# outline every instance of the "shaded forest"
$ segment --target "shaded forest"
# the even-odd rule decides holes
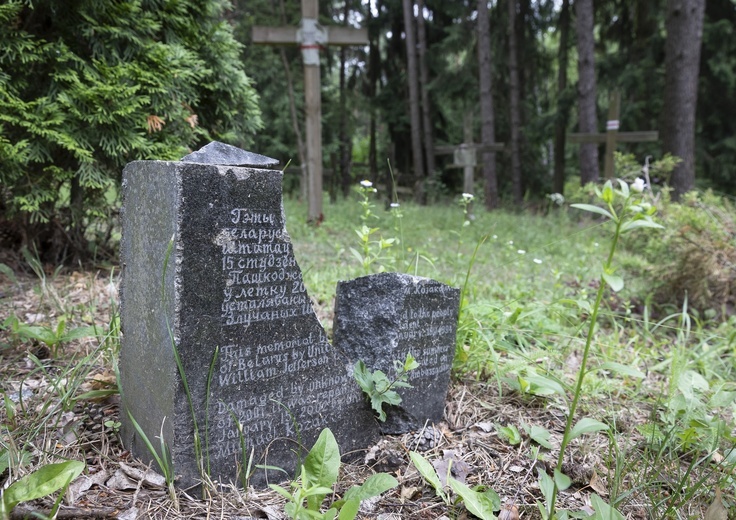
[[[429,203],[469,190],[449,148],[467,142],[480,143],[473,192],[488,209],[523,205],[604,177],[604,144],[573,144],[569,133],[605,133],[610,100],[620,93],[619,132],[658,131],[658,140],[617,144],[642,165],[670,154],[682,159],[670,174],[655,176],[651,181],[672,186],[674,198],[696,186],[731,194],[736,190],[736,122],[728,115],[736,112],[736,5],[730,0],[607,0],[522,0],[474,1],[400,0],[321,1],[318,22],[324,27],[367,27],[368,44],[353,46],[324,45],[320,48],[324,189],[333,201],[362,178],[388,187],[392,172],[404,198]],[[286,191],[305,196],[304,182],[307,152],[304,123],[304,69],[299,47],[256,45],[250,40],[254,25],[299,27],[301,4],[295,0],[76,1],[61,9],[55,1],[26,2],[15,0],[0,5],[0,185],[0,212],[5,247],[35,246],[56,261],[66,261],[113,248],[121,167],[138,159],[176,159],[216,138],[287,162]]]

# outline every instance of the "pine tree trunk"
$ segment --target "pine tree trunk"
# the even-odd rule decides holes
[[[578,95],[579,133],[597,133],[596,76],[595,78],[593,0],[575,0],[576,16],[576,28],[578,52]],[[598,152],[598,145],[594,143],[585,143],[580,146],[581,185],[591,182],[596,182],[600,179]]]
[[[490,145],[495,142],[494,111],[492,92],[492,59],[490,39],[490,27],[487,0],[478,0],[478,49],[481,127],[481,140],[483,145]],[[482,167],[484,182],[485,205],[488,211],[499,207],[496,165],[496,152],[483,152],[482,157]]]
[[[377,121],[376,98],[377,86],[380,69],[380,54],[378,44],[378,32],[372,17],[372,12],[370,4],[367,8],[367,14],[369,37],[369,42],[368,91],[370,115],[369,132],[369,149],[368,156],[370,179],[374,184],[378,184],[377,137]],[[380,14],[381,7],[380,0],[377,4],[377,9]]]
[[[416,41],[414,29],[414,0],[403,0],[403,10],[406,47],[407,55],[407,77],[409,84],[409,94],[412,152],[412,158],[414,167],[415,187],[415,198],[417,202],[422,204],[426,203],[424,183],[425,178],[422,148],[420,113],[419,90],[418,86]]]
[[[307,156],[306,147],[302,134],[296,105],[293,80],[289,63],[285,49],[281,47],[280,52],[280,56],[284,69],[287,85],[287,93],[289,101],[289,107],[292,126],[297,142],[297,150],[301,172],[300,179],[300,196],[303,201],[307,201],[308,183]],[[283,0],[279,3],[280,11],[280,15],[282,24],[286,24],[286,16],[284,3]]]
[[[567,87],[568,47],[570,24],[569,0],[562,0],[558,29],[559,33],[558,66],[559,64],[557,88],[557,111],[555,125],[554,158],[553,192],[564,194],[565,172],[565,150],[567,127],[569,115],[569,108],[562,96]]]
[[[521,124],[520,107],[520,91],[517,52],[516,18],[517,10],[517,0],[508,0],[509,26],[509,71],[510,103],[511,164],[512,174],[512,192],[515,206],[521,207],[523,199],[521,165],[520,154],[520,128]]]
[[[431,116],[429,90],[428,91],[429,77],[428,68],[426,62],[426,57],[427,45],[425,23],[423,12],[424,10],[424,0],[417,1],[419,15],[417,19],[418,53],[419,62],[422,115],[422,126],[423,130],[425,158],[427,167],[427,174],[431,175],[435,173],[435,162],[433,140],[433,129]]]
[[[341,187],[344,198],[349,195],[352,180],[350,173],[350,138],[348,134],[348,121],[349,113],[347,109],[346,74],[347,48],[343,46],[340,50],[340,60],[339,97],[340,108],[339,135],[339,170]],[[345,0],[344,9],[344,23],[347,24],[349,14],[350,2]]]
[[[665,52],[665,85],[663,115],[663,150],[683,159],[673,172],[671,182],[674,189],[673,198],[678,199],[683,194],[694,187],[695,171],[695,120],[700,56],[705,0],[669,0],[665,25],[667,33]]]

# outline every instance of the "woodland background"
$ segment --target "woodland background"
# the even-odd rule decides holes
[[[479,1],[400,0],[320,1],[320,23],[368,27],[370,46],[345,48],[327,47],[322,54],[323,144],[326,189],[334,201],[362,178],[389,184],[388,160],[399,184],[410,189],[419,203],[434,203],[461,191],[461,170],[446,168],[452,156],[434,156],[435,145],[462,143],[464,123],[472,118],[475,142],[505,142],[505,152],[483,155],[476,192],[489,210],[498,207],[529,208],[549,194],[600,178],[603,147],[565,144],[565,135],[572,131],[604,131],[609,95],[621,91],[621,130],[660,130],[659,142],[619,145],[643,163],[646,155],[658,160],[668,152],[682,159],[670,177],[653,179],[672,186],[674,198],[697,185],[733,195],[736,184],[736,32],[736,4],[731,0],[517,0]],[[297,165],[304,163],[302,62],[297,46],[278,48],[251,44],[252,25],[298,25],[301,7],[295,0],[76,0],[65,2],[11,0],[0,5],[0,210],[6,245],[35,247],[57,263],[112,249],[121,167],[138,159],[176,159],[214,138]],[[298,196],[299,171],[287,170],[287,189]]]

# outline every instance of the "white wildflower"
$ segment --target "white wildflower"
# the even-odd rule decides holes
[[[535,258],[534,257],[533,262],[537,264],[541,264],[544,262],[541,259]]]
[[[557,205],[561,205],[565,203],[565,198],[562,194],[558,193],[551,193],[553,194],[548,194],[547,196],[551,201]]]
[[[631,189],[636,192],[641,193],[644,189],[646,185],[644,180],[641,178],[637,177],[633,183],[631,185]]]
[[[469,193],[463,193],[462,196],[463,202],[468,203],[473,201],[474,199],[474,195]]]
[[[518,252],[517,253],[522,255],[526,254],[526,251],[521,249],[520,249],[516,251]]]
[[[392,208],[399,208],[400,206],[401,205],[397,202],[393,202],[395,203],[391,203],[390,206]]]
[[[371,181],[367,180],[364,180],[360,182],[361,187],[362,186],[368,188],[373,186],[373,184]]]

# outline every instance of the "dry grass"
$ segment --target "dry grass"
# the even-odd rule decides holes
[[[15,401],[13,417],[6,407],[0,407],[0,449],[25,458],[0,476],[5,485],[45,464],[68,459],[84,460],[88,466],[85,474],[73,483],[57,518],[152,518],[191,519],[283,518],[283,498],[271,490],[239,489],[231,484],[206,489],[204,496],[195,496],[183,490],[178,490],[178,510],[169,498],[162,478],[134,458],[119,442],[115,427],[119,412],[117,394],[96,400],[77,398],[85,392],[115,387],[110,364],[114,347],[102,346],[99,338],[63,344],[55,358],[38,343],[20,342],[7,331],[0,333],[0,344],[10,345],[0,351],[0,390]],[[500,396],[497,384],[469,379],[453,381],[446,405],[445,422],[425,431],[386,437],[366,452],[365,463],[344,465],[336,493],[341,494],[352,485],[361,483],[374,471],[388,471],[399,479],[399,487],[363,505],[361,518],[404,519],[468,518],[463,505],[449,507],[439,500],[410,463],[408,455],[418,437],[429,431],[436,444],[423,454],[433,463],[451,459],[455,478],[466,480],[469,485],[484,485],[496,490],[506,509],[517,511],[521,518],[540,518],[536,502],[542,499],[537,472],[552,472],[564,427],[564,408],[550,399],[523,398],[506,390]],[[106,273],[73,273],[49,279],[41,290],[37,278],[23,277],[15,283],[0,276],[0,322],[13,313],[27,323],[53,326],[63,314],[73,326],[95,323],[106,331],[115,307],[115,292]],[[566,457],[565,471],[573,480],[573,486],[560,494],[559,508],[590,511],[590,495],[596,493],[607,499],[614,477],[609,440],[605,435],[586,435],[573,442]],[[617,426],[618,449],[635,453],[643,440],[634,427],[645,421],[649,412],[637,403],[613,403],[619,414],[610,418],[611,403],[587,402],[588,413]],[[551,434],[552,450],[540,450],[536,461],[530,455],[533,444],[524,432],[523,424],[544,426]],[[627,518],[650,518],[650,505],[644,493],[633,493],[622,509]],[[54,503],[51,497],[19,506],[11,517],[20,519],[33,512],[47,513]],[[499,435],[495,425],[515,425],[523,435],[522,443],[513,445]],[[621,486],[633,490],[638,478],[635,473],[623,476]],[[694,502],[684,508],[701,515],[708,503]],[[70,387],[71,395],[64,397],[65,385]],[[637,463],[628,466],[635,472]]]

